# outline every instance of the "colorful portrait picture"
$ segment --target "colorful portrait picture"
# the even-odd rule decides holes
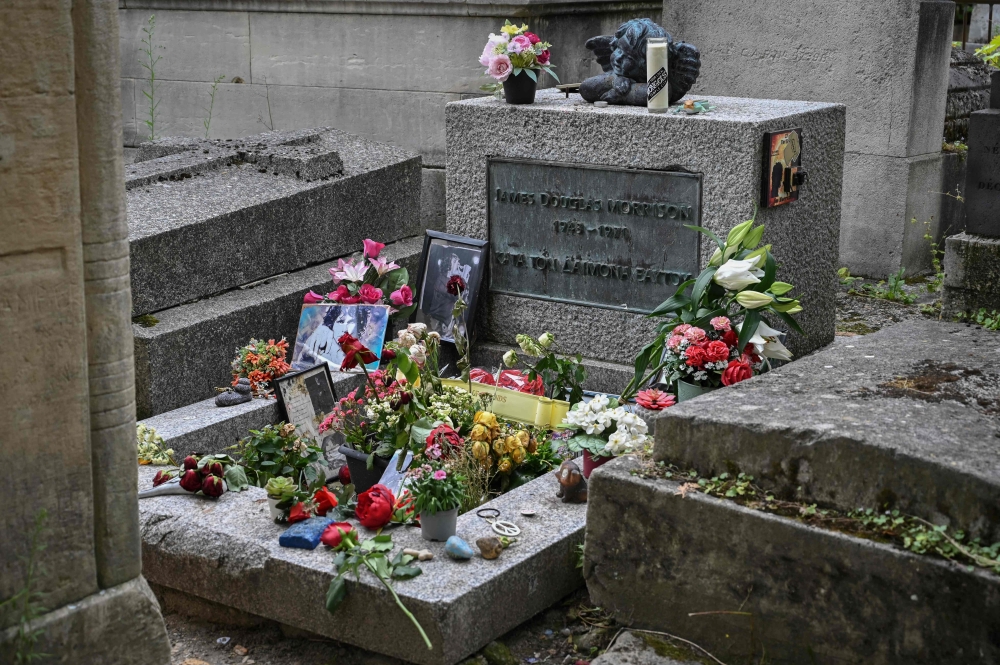
[[[473,325],[479,290],[486,264],[486,254],[487,241],[427,231],[418,281],[419,295],[418,305],[413,318],[416,322],[427,324],[428,331],[438,332],[445,341],[454,342],[454,327],[457,323],[465,337],[470,337],[467,327]],[[455,276],[459,277],[466,286],[462,296],[467,306],[462,321],[456,321],[452,315],[457,296],[448,292],[448,282]]]
[[[334,433],[328,431],[324,436],[319,433],[319,426],[337,405],[337,399],[328,363],[322,362],[308,369],[284,375],[274,381],[276,397],[283,412],[285,421],[294,424],[299,433],[321,443],[326,450]]]
[[[325,304],[304,304],[301,311],[291,365],[293,370],[303,370],[322,362],[327,363],[331,371],[340,372],[344,354],[338,341],[345,332],[357,339],[377,356],[381,355],[389,319],[389,307],[381,305],[347,305],[335,303]],[[378,369],[378,360],[366,366],[370,372]],[[350,371],[361,372],[361,367]]]
[[[764,140],[764,158],[762,178],[762,207],[772,207],[789,203],[799,199],[799,187],[795,176],[801,168],[801,129],[791,129],[782,131],[765,133]]]

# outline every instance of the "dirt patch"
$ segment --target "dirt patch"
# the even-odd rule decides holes
[[[955,401],[974,408],[988,415],[1000,415],[1000,377],[985,374],[979,369],[959,366],[953,363],[930,360],[924,360],[909,373],[878,385],[877,393],[882,396],[893,398],[910,398],[935,403],[945,400]]]

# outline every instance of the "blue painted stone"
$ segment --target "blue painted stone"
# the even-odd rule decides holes
[[[279,546],[312,550],[316,548],[320,542],[321,535],[327,526],[335,521],[325,517],[313,517],[306,520],[293,524],[279,537]]]
[[[470,559],[474,556],[474,552],[471,546],[458,536],[453,535],[446,540],[445,549],[446,554],[453,559],[460,560],[466,560]]]

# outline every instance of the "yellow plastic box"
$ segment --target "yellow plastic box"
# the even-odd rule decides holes
[[[552,429],[561,423],[570,409],[570,402],[519,392],[511,389],[472,382],[472,392],[488,394],[493,397],[490,409],[495,415],[541,427]],[[457,379],[441,379],[442,385],[468,390],[468,383]]]

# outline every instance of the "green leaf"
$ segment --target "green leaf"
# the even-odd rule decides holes
[[[229,490],[237,492],[241,491],[249,486],[249,483],[245,472],[242,466],[238,466],[234,465],[227,468],[224,474],[225,479]]]
[[[770,286],[770,291],[776,296],[781,296],[787,293],[792,290],[795,286],[784,282],[776,281]]]
[[[422,447],[426,442],[426,440],[430,433],[436,426],[435,422],[427,418],[420,418],[411,425],[410,432],[410,441]]]
[[[401,267],[390,271],[383,277],[384,283],[383,289],[387,297],[390,293],[399,289],[408,282],[409,278],[408,269]]]
[[[519,67],[515,67],[513,70],[512,75],[516,76],[520,74],[522,70],[523,69]]]
[[[651,318],[661,316],[667,314],[676,312],[687,306],[692,302],[690,298],[681,294],[672,296],[655,308],[647,317]]]
[[[691,298],[691,302],[696,305],[700,302],[703,295],[706,289],[711,282],[719,267],[709,267],[702,272],[697,279],[692,290]]]
[[[634,367],[637,380],[642,378],[647,368],[654,357],[658,359],[661,353],[662,355],[663,339],[662,335],[658,337],[645,346],[636,357]]]
[[[749,289],[762,293],[768,290],[774,284],[776,273],[776,263],[772,254],[768,250],[765,254],[764,276],[760,282],[754,285]]]
[[[392,572],[392,578],[399,579],[411,579],[421,574],[423,570],[415,566],[405,566],[396,566]]]
[[[742,246],[747,249],[753,249],[761,242],[764,230],[764,225],[761,225],[748,231],[742,242]]]
[[[338,552],[335,556],[333,560],[333,565],[338,569],[343,566],[347,558],[347,552]]]
[[[326,595],[326,609],[333,614],[346,597],[347,592],[346,583],[343,576],[339,575],[332,580]]]
[[[755,334],[760,320],[760,312],[756,310],[745,310],[746,312],[741,328],[736,349],[741,353],[745,347],[749,342],[750,338]]]
[[[537,82],[537,74],[531,69],[523,69],[523,72],[529,76],[533,81]]]
[[[710,230],[706,228],[698,226],[692,225],[683,225],[687,228],[699,232],[703,233],[707,235],[715,241],[721,251],[725,252],[725,247],[721,240]]]
[[[800,334],[805,335],[806,334],[792,316],[788,314],[780,312],[776,312],[777,316],[783,320],[786,324],[796,332]]]
[[[402,372],[406,379],[408,384],[414,385],[419,375],[419,367],[409,359],[409,357],[404,353],[399,353],[396,357],[395,361],[400,371]]]
[[[544,67],[544,70],[553,78],[558,82],[560,82],[560,80],[558,76],[553,72],[551,68],[553,66],[546,66],[548,67]]]

